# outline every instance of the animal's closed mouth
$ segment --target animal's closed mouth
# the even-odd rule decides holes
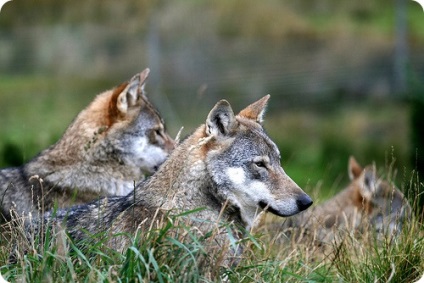
[[[275,209],[266,202],[262,200],[260,201],[259,202],[259,206],[264,210],[272,213],[278,216],[285,217],[290,215],[283,214],[277,210]]]

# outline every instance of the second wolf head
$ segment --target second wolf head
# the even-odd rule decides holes
[[[168,156],[174,147],[174,143],[165,130],[164,122],[158,112],[148,100],[144,92],[145,83],[149,74],[149,69],[145,69],[130,80],[97,96],[91,104],[78,115],[67,129],[59,141],[19,168],[8,168],[0,171],[0,193],[1,213],[8,219],[11,208],[19,214],[34,211],[38,209],[50,209],[56,201],[60,208],[75,203],[83,203],[104,195],[125,195],[129,193],[145,174],[152,174]]]

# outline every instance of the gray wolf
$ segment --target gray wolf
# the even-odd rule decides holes
[[[126,195],[135,188],[135,183],[140,182],[146,174],[152,174],[167,157],[174,147],[174,142],[166,132],[164,122],[156,109],[148,100],[144,91],[145,84],[150,69],[146,69],[129,80],[112,89],[99,94],[89,106],[79,113],[58,142],[43,151],[29,162],[17,168],[8,168],[0,170],[0,195],[1,213],[6,220],[10,220],[10,210],[14,211],[19,215],[39,210],[48,211],[57,201],[58,207],[65,207],[80,203],[86,203],[101,196],[112,195]]]
[[[374,165],[369,165],[364,168],[358,164],[354,157],[350,157],[348,165],[348,171],[351,182],[346,188],[327,201],[304,212],[289,218],[285,221],[283,225],[276,223],[270,223],[268,229],[273,231],[278,230],[283,231],[287,234],[294,234],[296,238],[295,241],[306,240],[313,240],[316,244],[329,243],[346,232],[357,232],[363,234],[369,232],[392,237],[399,234],[403,223],[411,218],[411,208],[408,202],[400,190],[394,185],[378,176]]]
[[[147,231],[154,223],[154,215],[163,215],[169,212],[176,213],[203,208],[190,216],[189,224],[204,233],[216,227],[221,223],[232,225],[234,239],[240,239],[252,226],[258,213],[264,210],[279,216],[290,216],[308,208],[313,202],[284,171],[280,164],[280,153],[276,145],[265,132],[262,126],[262,119],[269,95],[244,108],[238,115],[234,115],[232,108],[226,100],[219,101],[208,114],[206,122],[180,144],[176,148],[155,174],[142,183],[134,192],[122,197],[107,197],[93,203],[47,213],[43,222],[62,225],[71,238],[77,241],[86,239],[87,235],[100,233],[133,235],[140,231]],[[129,237],[112,237],[106,244],[115,250],[122,251],[131,243]],[[216,240],[223,246],[229,241],[228,234],[222,233]],[[193,219],[202,219],[200,224]]]

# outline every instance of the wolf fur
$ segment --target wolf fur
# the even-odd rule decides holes
[[[134,192],[122,197],[110,197],[85,205],[77,206],[47,214],[44,222],[62,224],[71,237],[77,241],[84,239],[88,235],[106,231],[109,234],[123,233],[133,235],[139,230],[145,231],[151,226],[155,215],[163,215],[168,212],[177,213],[182,211],[193,210],[200,207],[204,209],[193,214],[191,219],[202,219],[201,223],[190,220],[191,225],[197,227],[199,231],[208,232],[220,222],[233,224],[234,238],[239,239],[243,232],[250,229],[258,213],[263,210],[268,211],[279,216],[290,216],[308,208],[313,202],[284,171],[280,164],[280,153],[274,142],[267,136],[262,127],[262,118],[269,95],[241,110],[239,114],[235,116],[229,102],[220,100],[210,112],[205,123],[177,147],[154,175],[141,184]],[[114,237],[107,243],[112,249],[123,251],[130,243],[129,237]],[[220,244],[228,243],[228,234],[219,238]]]
[[[296,241],[303,240],[312,241],[317,244],[324,243],[331,243],[333,240],[347,232],[349,233],[353,232],[364,233],[371,232],[392,237],[398,235],[404,222],[411,218],[411,208],[408,202],[399,189],[387,181],[382,179],[378,176],[374,165],[369,165],[364,168],[358,164],[354,157],[350,157],[348,167],[348,171],[351,182],[346,188],[327,201],[304,212],[289,218],[285,221],[283,225],[276,223],[269,224],[267,229],[275,232],[275,230],[283,231],[287,234],[294,234]]]
[[[40,209],[46,211],[52,208],[55,202],[61,207],[92,201],[100,196],[115,195],[126,195],[143,179],[145,174],[152,174],[167,157],[174,147],[174,143],[165,130],[164,122],[158,112],[145,96],[144,89],[145,83],[149,73],[149,68],[136,75],[129,81],[98,95],[91,104],[78,115],[67,129],[59,141],[42,152],[30,161],[20,167],[1,169],[0,174],[0,195],[1,213],[8,221],[11,209],[20,215]]]

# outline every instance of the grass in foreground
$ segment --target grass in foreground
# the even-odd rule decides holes
[[[354,236],[350,233],[346,233],[341,241],[325,247],[312,247],[300,244],[293,244],[277,234],[249,235],[241,241],[247,246],[238,266],[222,267],[222,255],[230,249],[214,246],[214,232],[200,236],[195,227],[188,227],[183,219],[190,216],[190,212],[179,216],[168,217],[147,233],[129,237],[133,238],[132,244],[123,254],[107,248],[99,238],[95,238],[83,249],[70,241],[64,233],[55,234],[51,231],[43,241],[37,238],[29,244],[23,240],[18,240],[18,248],[27,250],[26,254],[19,253],[15,264],[7,264],[11,246],[5,243],[6,239],[3,232],[0,249],[1,273],[5,279],[11,282],[188,282],[379,282],[414,282],[420,278],[424,272],[424,226],[417,217],[406,223],[400,236],[394,240],[387,237],[378,238],[373,235]],[[15,232],[19,237],[19,227],[15,227]],[[418,182],[416,186],[422,188],[423,184]]]

